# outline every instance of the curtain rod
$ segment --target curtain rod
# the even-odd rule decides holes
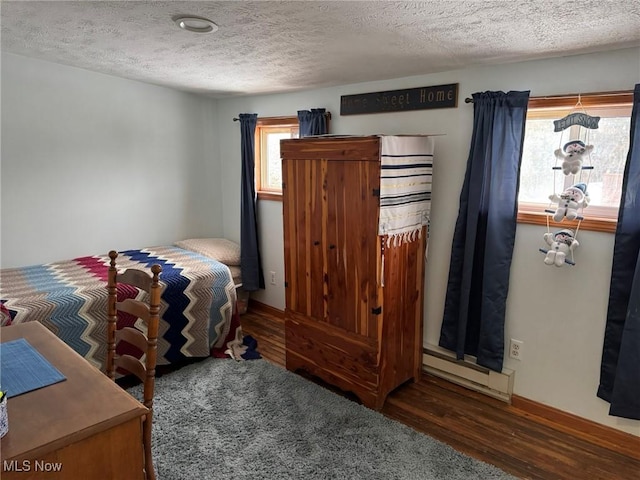
[[[599,92],[589,93],[584,93],[562,94],[558,95],[538,96],[531,96],[529,100],[550,100],[571,99],[585,97],[601,97],[616,96],[633,94],[633,90],[624,90],[620,91]],[[467,97],[465,99],[465,103],[474,103],[473,98]]]
[[[331,112],[325,112],[324,116],[325,115],[328,119],[331,119]],[[239,121],[239,118],[235,117],[233,119],[234,122]],[[270,118],[280,118],[278,117],[267,117]],[[290,118],[288,117],[280,117],[283,118]]]

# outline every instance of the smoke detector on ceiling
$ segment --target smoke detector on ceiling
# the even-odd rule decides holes
[[[187,16],[182,16],[175,19],[175,22],[181,29],[196,33],[209,33],[217,31],[219,27],[215,23],[210,20],[201,17]]]

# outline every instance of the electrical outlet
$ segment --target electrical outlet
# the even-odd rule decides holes
[[[275,271],[270,271],[270,283],[271,285],[275,285],[276,283],[276,275]]]
[[[516,339],[510,339],[509,357],[518,360],[522,360],[523,352],[523,346],[524,342]]]

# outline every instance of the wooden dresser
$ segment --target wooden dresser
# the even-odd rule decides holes
[[[44,480],[48,479],[67,480],[93,479],[116,480],[144,480],[142,434],[142,420],[148,409],[65,344],[38,321],[2,327],[0,334],[3,342],[24,338],[43,356],[66,377],[64,381],[8,399],[9,432],[1,439],[0,477],[4,480]]]
[[[285,315],[286,366],[290,370],[302,369],[343,390],[355,393],[366,407],[381,410],[388,393],[406,381],[418,379],[421,371],[422,354],[424,261],[427,234],[424,227],[419,239],[396,246],[385,244],[386,237],[378,236],[378,218],[380,199],[380,138],[376,136],[361,137],[317,137],[281,141],[282,162],[286,308]]]

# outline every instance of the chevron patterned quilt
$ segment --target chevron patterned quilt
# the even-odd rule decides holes
[[[222,263],[189,250],[171,246],[119,252],[117,264],[119,270],[131,267],[148,269],[157,262],[163,269],[159,279],[165,286],[162,296],[161,315],[158,343],[158,365],[174,363],[188,357],[206,357],[215,348],[222,348],[228,335],[236,299],[235,287],[228,267]],[[109,255],[84,257],[41,265],[1,270],[0,300],[9,312],[12,324],[30,321],[40,321],[72,348],[98,368],[102,369],[106,354],[107,273],[109,264]],[[119,300],[138,293],[124,290],[119,292]],[[118,322],[128,322],[123,317]]]

